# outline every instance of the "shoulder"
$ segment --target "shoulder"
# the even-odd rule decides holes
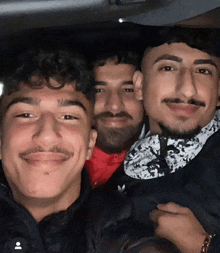
[[[105,192],[96,189],[92,191],[89,200],[89,211],[87,231],[87,235],[89,252],[104,253],[102,252],[115,253],[123,253],[121,252],[134,253],[143,252],[142,250],[155,244],[160,245],[160,241],[154,237],[154,231],[153,227],[139,222],[132,217],[132,212],[130,200],[117,192]],[[164,250],[159,252],[165,252]]]
[[[111,224],[111,222],[113,223],[118,220],[122,220],[128,218],[131,214],[131,204],[129,199],[124,197],[123,195],[116,191],[105,191],[101,189],[96,189],[92,190],[88,199],[87,207],[88,209],[88,214],[90,217],[90,221],[93,220],[94,214],[96,213],[95,218],[96,216],[96,220],[100,218],[103,220],[104,216],[104,219],[108,219]]]

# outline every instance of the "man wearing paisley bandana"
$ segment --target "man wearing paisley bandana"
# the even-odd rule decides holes
[[[158,44],[146,49],[142,62],[142,72],[136,71],[134,75],[135,94],[138,100],[143,100],[146,113],[149,118],[150,130],[143,139],[135,143],[126,157],[124,164],[125,175],[115,187],[124,187],[124,192],[134,203],[134,214],[137,220],[146,223],[152,224],[149,218],[149,213],[157,228],[155,232],[158,236],[163,237],[171,241],[184,253],[207,252],[208,245],[207,241],[211,240],[209,234],[216,234],[216,239],[220,233],[220,175],[219,171],[220,163],[220,112],[216,112],[216,108],[219,104],[219,99],[220,90],[219,85],[220,63],[214,42],[212,31],[175,28],[161,33],[156,40]],[[161,233],[161,224],[163,224],[167,214],[173,214],[176,218],[179,213],[187,213],[192,219],[200,222],[204,228],[200,226],[194,235],[189,229],[182,241],[176,240],[178,231],[182,231],[184,227],[173,226],[179,222],[172,219],[164,228],[165,232]],[[208,252],[219,252],[219,244],[215,238],[210,245]],[[167,236],[171,226],[173,230],[171,236]],[[175,202],[177,205],[168,202]],[[187,226],[187,222],[182,225]]]

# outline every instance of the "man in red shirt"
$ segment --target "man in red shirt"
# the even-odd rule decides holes
[[[96,84],[96,92],[94,112],[95,118],[95,127],[98,132],[97,142],[91,158],[85,165],[89,172],[91,180],[93,186],[97,186],[106,183],[108,180],[121,164],[124,160],[126,154],[130,147],[139,137],[143,125],[144,111],[142,101],[138,101],[134,96],[133,75],[135,71],[139,69],[140,63],[139,55],[132,52],[124,52],[116,53],[103,55],[96,60],[94,64],[94,73]]]

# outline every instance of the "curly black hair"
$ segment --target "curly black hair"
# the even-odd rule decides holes
[[[21,84],[26,85],[33,89],[41,89],[45,85],[51,89],[61,89],[64,85],[69,84],[75,82],[77,91],[81,91],[86,96],[88,100],[94,100],[94,82],[93,78],[92,73],[88,68],[87,63],[81,55],[74,53],[70,51],[58,50],[60,51],[49,51],[29,52],[19,57],[19,62],[18,67],[14,70],[12,74],[4,79],[4,87],[2,96],[9,95],[13,92],[19,90]],[[57,81],[58,86],[53,86],[50,81],[51,78]]]
[[[85,60],[82,56],[78,54],[71,51],[57,50],[59,51],[41,51],[36,52],[29,52],[19,56],[17,61],[19,62],[18,67],[11,69],[9,75],[3,79],[4,84],[2,96],[0,98],[0,107],[1,111],[0,116],[0,124],[1,124],[5,109],[4,106],[4,98],[14,92],[19,91],[21,84],[29,87],[33,89],[40,89],[46,86],[51,89],[58,90],[65,86],[74,82],[76,85],[76,91],[80,91],[85,95],[88,100],[94,103],[95,93],[94,85],[95,85],[92,73],[89,69]],[[57,81],[55,82],[50,82],[51,78]]]

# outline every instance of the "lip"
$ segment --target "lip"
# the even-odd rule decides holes
[[[181,116],[189,117],[196,113],[199,110],[200,106],[188,104],[181,104],[167,103],[168,108],[173,111],[176,115]]]
[[[126,117],[104,117],[99,120],[105,125],[109,127],[109,126],[112,127],[116,127],[120,128],[125,126],[127,121],[128,121],[128,118]]]
[[[34,166],[45,165],[55,166],[63,164],[63,163],[69,159],[69,156],[68,156],[64,154],[47,152],[43,152],[41,153],[33,153],[26,155],[22,156],[23,161],[24,160],[29,164]]]

